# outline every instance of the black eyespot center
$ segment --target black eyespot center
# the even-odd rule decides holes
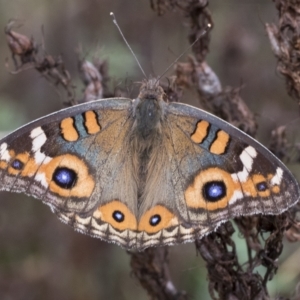
[[[262,192],[268,190],[268,187],[267,182],[260,182],[256,184],[256,187],[259,192]]]
[[[120,223],[124,221],[125,220],[125,216],[124,213],[120,212],[122,211],[116,210],[115,210],[112,215],[113,219],[117,222]]]
[[[212,181],[205,183],[202,191],[204,199],[210,202],[213,202],[218,201],[225,197],[226,195],[226,186],[224,182],[222,181]]]
[[[22,170],[24,166],[24,163],[18,159],[14,159],[11,164],[11,167],[17,170]]]
[[[161,216],[158,214],[153,215],[150,219],[149,222],[151,226],[157,226],[161,221]]]
[[[54,172],[52,178],[53,181],[60,187],[66,189],[70,189],[74,187],[76,183],[78,178],[77,174],[74,170],[64,167],[58,167]]]

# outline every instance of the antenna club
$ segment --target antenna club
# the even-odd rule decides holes
[[[110,12],[110,16],[113,18],[113,22],[116,23],[116,19],[114,13],[112,12]]]

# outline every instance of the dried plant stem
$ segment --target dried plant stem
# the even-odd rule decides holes
[[[168,261],[168,250],[167,246],[162,248],[149,248],[142,252],[135,253],[129,252],[131,256],[131,266],[133,275],[137,278],[142,286],[148,293],[152,299],[173,300],[171,299],[183,300],[188,299],[185,292],[181,291],[177,291],[171,279],[169,270]]]

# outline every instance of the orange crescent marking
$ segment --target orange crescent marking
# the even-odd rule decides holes
[[[202,143],[205,138],[207,137],[208,133],[209,123],[206,121],[202,120],[197,123],[195,131],[192,133],[191,138],[193,142],[198,143]]]
[[[213,142],[210,147],[210,152],[214,154],[220,155],[224,153],[229,142],[230,138],[230,137],[225,131],[221,130],[217,132],[217,137]]]
[[[23,171],[22,169],[21,175],[24,176],[31,177],[35,175],[39,167],[39,165],[35,162],[34,158],[29,158],[25,165]]]
[[[280,191],[280,187],[277,185],[276,185],[272,187],[272,192],[276,194],[278,194]]]
[[[6,161],[0,161],[0,168],[2,169],[6,169],[8,164],[7,163]]]
[[[171,226],[178,225],[178,220],[176,216],[166,208],[162,205],[158,205],[154,207],[145,212],[144,214],[141,218],[138,225],[138,231],[144,231],[148,233],[155,233],[163,229],[167,228]],[[161,221],[155,226],[152,226],[150,223],[151,216],[158,215],[161,217]]]
[[[17,170],[13,168],[10,166],[9,165],[8,172],[10,175],[15,175],[15,176],[19,174],[20,172],[20,170]]]
[[[108,223],[115,228],[122,231],[127,229],[132,230],[136,230],[137,228],[137,221],[134,215],[127,206],[123,203],[117,200],[113,200],[113,201],[98,207],[98,211],[96,214],[96,216],[106,223]],[[113,217],[113,212],[118,211],[124,214],[124,220],[121,222],[117,222]]]
[[[101,129],[100,125],[98,124],[97,115],[94,111],[89,111],[85,112],[85,125],[87,129],[88,134],[94,134],[98,133]]]
[[[74,122],[73,118],[69,117],[70,118],[63,119],[60,124],[61,132],[62,135],[65,140],[70,142],[77,141],[79,137],[79,135],[75,127],[74,126]]]

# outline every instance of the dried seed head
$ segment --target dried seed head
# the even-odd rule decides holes
[[[84,61],[79,61],[79,69],[82,80],[83,81],[85,85],[89,85],[90,83],[99,81],[100,83],[102,80],[102,76],[94,64],[86,60],[82,60]]]
[[[30,39],[26,36],[18,33],[17,32],[9,30],[5,32],[9,48],[11,49],[12,54],[22,56],[22,55],[26,55],[35,51],[34,43],[32,39]]]

